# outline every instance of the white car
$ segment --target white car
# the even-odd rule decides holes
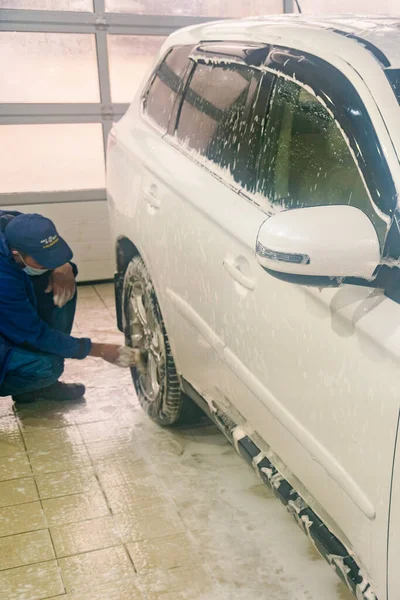
[[[155,66],[125,116],[113,127],[108,146],[108,192],[117,263],[116,288],[118,320],[129,344],[141,348],[146,373],[132,373],[142,407],[161,425],[171,425],[196,414],[193,401],[207,412],[292,513],[303,530],[359,599],[400,599],[400,449],[397,445],[400,401],[400,245],[398,199],[400,188],[400,20],[370,17],[307,18],[303,16],[218,22],[177,31],[166,41]]]

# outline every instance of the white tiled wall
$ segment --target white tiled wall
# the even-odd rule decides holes
[[[74,261],[78,264],[80,281],[88,281],[108,279],[112,277],[114,272],[114,251],[110,235],[107,205],[106,201],[95,201],[93,202],[83,202],[2,207],[2,210],[16,210],[22,212],[34,212],[39,213],[53,220],[61,236],[65,238],[74,252]]]

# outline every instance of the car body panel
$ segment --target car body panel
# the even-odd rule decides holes
[[[144,259],[154,283],[179,373],[208,401],[224,408],[247,432],[263,442],[262,449],[273,456],[281,472],[317,514],[356,557],[381,600],[387,596],[387,550],[389,510],[400,396],[396,380],[400,356],[400,305],[373,287],[346,286],[322,290],[286,283],[268,275],[257,262],[255,252],[258,231],[269,215],[232,185],[196,156],[187,156],[171,135],[163,136],[141,116],[142,104],[138,95],[123,119],[114,127],[112,148],[108,155],[108,188],[113,235],[131,240]],[[208,40],[272,43],[317,55],[339,69],[356,88],[371,117],[396,186],[400,190],[400,134],[398,127],[399,106],[376,57],[357,41],[308,23],[270,19],[266,22],[255,19],[188,28],[171,36],[161,50],[161,57],[171,46],[193,44]],[[399,542],[395,533],[392,538],[390,564],[394,564]],[[392,528],[399,531],[399,515],[392,502]],[[398,589],[395,568],[389,574],[391,589]],[[387,44],[392,62],[400,63],[392,44]],[[397,498],[399,486],[396,473],[393,499]]]

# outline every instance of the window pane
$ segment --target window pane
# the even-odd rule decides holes
[[[145,102],[145,111],[147,115],[165,131],[167,130],[172,110],[185,73],[188,65],[188,53],[192,47],[180,47],[172,50],[167,56],[160,66],[147,94]]]
[[[65,124],[49,125],[0,125],[0,146],[3,150],[2,159],[0,163],[0,192],[5,193],[38,191],[57,191],[79,189],[103,188],[105,185],[102,128],[101,124]]]
[[[303,13],[325,14],[329,13],[337,15],[348,13],[354,14],[373,15],[381,14],[382,15],[399,15],[399,9],[398,0],[381,0],[378,2],[375,0],[351,0],[351,3],[347,0],[302,0],[300,2]],[[339,16],[338,21],[341,21]]]
[[[95,40],[94,35],[46,33],[2,32],[0,36],[0,101],[12,103],[45,102],[99,102],[99,92]]]
[[[236,182],[250,190],[255,180],[257,153],[261,125],[258,121],[250,122],[254,100],[261,78],[261,72],[239,65],[213,66],[198,64],[185,97],[176,134],[179,140],[190,150],[208,159],[231,175]]]
[[[131,102],[139,86],[143,81],[144,77],[154,62],[156,56],[166,38],[162,36],[109,35],[108,40],[110,71],[112,102],[129,103]]]
[[[92,0],[0,0],[0,8],[15,9],[43,10],[76,11],[83,12],[81,11],[89,12],[93,11],[93,4]]]
[[[271,14],[283,14],[283,4],[282,0],[270,0],[266,3],[265,0],[249,0],[247,3],[242,0],[199,0],[199,16],[213,16],[223,18],[236,18],[252,16],[257,16]]]
[[[175,15],[190,16],[235,17],[256,16],[262,14],[281,14],[283,11],[283,5],[282,0],[270,0],[266,3],[265,0],[250,0],[246,3],[240,0],[151,0],[146,2],[134,0],[106,0],[106,10],[112,12],[119,12],[139,14]]]
[[[276,88],[271,110],[268,120],[267,145],[273,149],[271,159],[265,179],[261,178],[261,184],[265,184],[267,194],[272,202],[286,209],[320,205],[335,205],[348,204],[361,208],[375,223],[378,217],[373,209],[366,189],[352,154],[335,120],[315,97],[296,84],[288,81],[280,80]]]

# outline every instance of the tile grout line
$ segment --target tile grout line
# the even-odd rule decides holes
[[[39,502],[41,500],[45,501],[49,500],[58,499],[74,496],[83,494],[88,493],[88,492],[84,490],[79,492],[74,492],[70,494],[65,494],[40,498],[40,493],[38,499],[25,502],[21,502],[16,504],[6,505],[7,506],[0,507],[0,510],[4,508],[10,508],[14,506],[21,506],[25,505]],[[69,472],[71,471],[59,471],[61,472],[56,472],[58,473]],[[53,475],[56,473],[49,473],[49,475]],[[37,488],[37,484],[35,480],[36,489]],[[30,478],[28,479],[34,479],[34,477]]]
[[[96,464],[92,458],[89,451],[88,446],[87,448],[87,443],[84,438],[82,438],[87,452],[89,456],[89,459],[93,469],[99,488],[108,510],[112,520],[114,526],[118,532],[119,537],[122,545],[122,537],[120,529],[114,517],[114,513],[110,505],[108,497],[105,489],[103,489],[103,486],[98,474]],[[129,554],[124,544],[125,551],[130,559]],[[136,571],[134,565],[133,566],[134,570],[136,574]]]
[[[45,511],[43,505],[43,500],[41,497],[40,491],[36,479],[35,474],[33,474],[34,483],[36,488],[41,508],[45,523],[47,527],[46,531],[47,531],[49,536],[51,545],[53,550],[54,558],[57,566],[57,570],[66,595],[67,591],[66,586],[62,575],[62,571],[58,562],[57,557],[56,550]],[[33,467],[30,458],[29,453],[27,450],[28,459],[31,466],[32,474],[33,472]],[[23,435],[21,431],[21,434],[24,440],[24,445],[26,446],[25,440]]]
[[[34,478],[33,468],[30,459],[25,439],[23,434],[22,425],[22,424],[18,416],[16,414],[15,418],[16,418],[18,428],[23,445],[24,449],[25,455],[27,459],[31,470],[32,476]],[[39,497],[39,493],[37,489],[37,491]],[[35,485],[36,487],[36,483],[35,481]],[[15,408],[15,403],[14,406]]]
[[[8,508],[16,507],[20,506],[24,506],[28,504],[31,504],[36,503],[40,501],[40,497],[38,497],[38,498],[34,500],[30,500],[22,502],[20,502],[12,504],[8,504],[0,507],[0,510]],[[36,482],[34,481],[36,489],[37,489]],[[34,477],[30,478],[28,479],[34,479]],[[15,481],[17,480],[12,480]]]
[[[89,455],[90,460],[95,473],[95,476],[97,480],[103,497],[105,501],[113,522],[114,526],[118,532],[121,542],[123,548],[132,566],[134,573],[138,576],[138,572],[130,554],[127,547],[127,543],[123,542],[122,538],[122,534],[119,526],[115,518],[115,514],[110,505],[106,491],[103,487],[102,483],[98,475],[95,461],[92,458],[86,444],[86,441],[84,440],[85,447]],[[148,594],[144,590],[144,595],[147,600],[148,598]]]
[[[29,564],[12,567],[6,569],[0,570],[0,573],[2,573],[16,570],[17,569],[35,565],[40,564],[46,564],[56,562],[58,565],[58,561],[63,559],[70,558],[77,556],[81,556],[85,554],[92,554],[96,552],[100,552],[103,550],[108,550],[111,548],[125,548],[125,544],[121,541],[121,543],[109,546],[76,553],[74,554],[69,554],[58,558],[55,556],[54,558]],[[63,595],[68,593],[63,580],[65,591]]]
[[[128,558],[133,567],[133,569],[136,575],[138,575],[138,572],[136,568],[135,564],[131,555],[130,554],[128,549],[127,546],[128,543],[123,543],[123,546],[127,555]]]
[[[38,433],[48,431],[59,431],[57,430],[72,428],[87,425],[94,423],[103,422],[109,421],[113,419],[113,416],[108,416],[105,418],[94,418],[94,420],[82,421],[77,420],[72,423],[68,425],[62,424],[64,425],[47,426],[25,431],[26,434]],[[32,451],[26,450],[27,451],[21,450],[20,452],[4,456],[0,456],[0,460],[10,458],[16,455],[23,455],[23,454]],[[95,390],[100,389],[95,386],[86,386],[86,389]],[[118,410],[122,407],[120,405],[116,405],[114,409]],[[131,403],[126,404],[126,407],[136,406]],[[48,452],[49,451],[62,446],[58,446],[49,448]],[[83,445],[83,440],[81,444],[72,444],[72,446],[79,445]],[[34,450],[31,452],[39,452],[40,451]],[[21,432],[22,437],[24,432]]]
[[[149,600],[149,596],[144,586],[143,587],[143,583],[140,579],[140,574],[137,570],[132,557],[131,556],[127,548],[127,543],[124,543],[123,546],[125,552],[128,558],[128,559],[132,565],[134,572],[139,579],[139,587],[138,588],[140,592],[143,596],[143,600]]]
[[[25,479],[33,479],[33,480],[37,495],[37,500],[32,501],[24,503],[20,503],[7,506],[1,508],[10,508],[14,506],[19,506],[39,502],[44,519],[44,521],[47,527],[38,529],[25,531],[18,534],[12,534],[9,536],[0,536],[0,539],[7,537],[11,537],[16,535],[20,535],[28,533],[32,533],[38,531],[48,531],[51,540],[50,533],[46,516],[43,507],[39,490],[28,451],[22,429],[20,419],[16,417],[18,427],[25,451],[25,456],[28,461],[32,476]],[[52,543],[53,550],[55,556],[55,549]],[[26,478],[19,478],[24,479]]]
[[[32,475],[25,475],[17,477],[13,477],[5,479],[0,479],[0,485],[4,483],[10,482],[13,481],[17,481],[21,479],[29,479],[34,477],[33,473]],[[31,465],[29,462],[29,466],[31,469]]]
[[[108,311],[108,308],[104,300],[98,291],[96,286],[93,286],[93,288],[96,294],[102,303],[105,309]]]
[[[56,559],[58,571],[66,594],[68,593],[67,587],[64,579],[62,569],[60,563],[60,558],[67,558],[65,557],[58,557],[53,538],[50,528],[49,529],[49,533],[54,552]],[[76,424],[75,426],[83,443],[78,445],[83,445],[89,458],[90,467],[94,472],[92,460],[87,448],[84,438],[82,436],[78,426]],[[65,498],[70,496],[74,496],[88,492],[80,492],[77,494],[68,494],[64,496],[61,496],[61,498]],[[72,525],[72,524],[81,522],[83,521],[74,521],[71,523],[67,523],[64,525]],[[71,469],[72,472],[75,472],[79,469]],[[93,519],[85,519],[86,522]],[[70,556],[77,556],[77,554],[73,554]],[[46,521],[47,523],[47,517],[45,514]],[[48,498],[46,499],[50,500],[53,498]],[[44,509],[43,507],[43,512],[45,512]],[[84,552],[80,554],[85,554]]]
[[[103,515],[99,516],[80,519],[77,521],[72,521],[64,523],[60,525],[52,525],[49,527],[54,528],[58,528],[67,527],[71,525],[91,522],[92,521],[108,518],[112,516],[112,514],[105,514],[107,515]],[[68,496],[66,497],[70,497],[72,496]]]
[[[13,537],[16,535],[21,535],[24,533],[32,533],[36,531],[47,531],[49,536],[54,556],[55,557],[48,561],[43,561],[36,563],[31,563],[27,565],[22,565],[9,569],[5,569],[1,571],[2,573],[16,569],[37,564],[42,564],[55,562],[57,566],[58,571],[65,595],[67,594],[66,586],[62,575],[62,571],[58,561],[53,539],[43,505],[43,503],[33,469],[26,443],[21,426],[20,420],[17,418],[17,422],[21,437],[25,450],[25,455],[28,461],[32,475],[29,479],[33,479],[38,498],[35,502],[39,501],[46,527],[42,529],[34,530],[8,536],[2,536],[0,539],[4,537]],[[33,502],[29,502],[9,506],[19,506],[22,504],[30,504]]]
[[[175,498],[171,497],[172,503],[184,527],[184,533],[190,541],[196,553],[199,557],[202,556],[201,546],[194,535],[193,532],[186,524],[181,513],[181,509],[178,504]],[[220,586],[217,580],[213,576],[211,567],[207,558],[203,563],[203,567],[205,567],[208,573],[209,579],[213,581],[219,588]],[[152,469],[157,478],[162,482],[162,486],[167,494],[168,491],[168,487],[165,481],[160,477],[157,467]]]
[[[103,550],[108,550],[112,548],[123,547],[124,544],[123,544],[121,540],[120,543],[113,544],[105,546],[103,546],[100,548],[96,548],[89,550],[81,551],[70,554],[67,554],[63,556],[55,557],[56,562],[57,561],[65,559],[92,553],[97,552],[99,552]]]
[[[96,464],[93,460],[89,451],[86,440],[82,437],[83,442],[87,453],[89,457],[90,464],[99,487],[103,498],[109,511],[110,515],[113,515],[105,490],[103,490],[103,487],[98,474]],[[96,292],[97,294],[97,289]]]
[[[20,535],[28,534],[30,533],[34,533],[42,531],[48,531],[48,527],[41,527],[43,528],[33,529],[29,529],[29,530],[16,533],[12,534],[4,535],[0,536],[0,540],[1,540],[8,537],[14,537]]]
[[[51,530],[48,521],[47,517],[46,512],[43,505],[43,500],[41,496],[35,476],[34,477],[35,484],[39,496],[41,508],[43,513],[48,532],[54,555],[54,559],[56,563],[58,572],[64,591],[64,595],[68,594],[62,571],[61,567],[59,563],[55,546]]]
[[[36,562],[37,563],[30,563],[25,565],[21,565],[1,570],[0,573],[1,574],[8,572],[14,571],[17,569],[19,569],[36,565],[47,564],[57,562],[57,558],[53,558],[48,560]]]

